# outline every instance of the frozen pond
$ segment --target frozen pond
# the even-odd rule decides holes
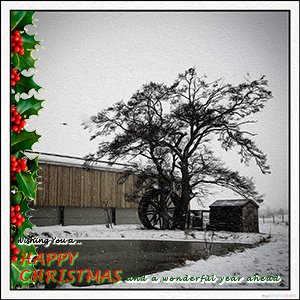
[[[72,268],[76,270],[89,268],[93,270],[104,270],[108,269],[113,270],[119,269],[123,270],[122,278],[123,280],[131,276],[139,276],[172,269],[184,265],[186,260],[194,260],[205,259],[212,255],[224,255],[236,250],[241,251],[246,248],[254,246],[248,244],[228,243],[215,243],[193,242],[171,241],[131,240],[81,240],[82,245],[52,245],[47,248],[40,246],[38,248],[38,252],[45,252],[80,252],[75,264]]]

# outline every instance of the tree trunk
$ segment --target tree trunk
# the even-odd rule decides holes
[[[177,214],[177,228],[184,230],[187,229],[189,218],[189,213],[188,209],[189,207],[189,203],[191,199],[191,194],[192,190],[190,186],[189,178],[188,169],[187,163],[182,165],[182,169],[181,170],[182,174],[181,191],[181,199]]]

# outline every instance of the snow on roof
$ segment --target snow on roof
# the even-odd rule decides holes
[[[255,206],[259,207],[259,205],[252,200],[248,199],[227,199],[225,200],[217,200],[210,205],[210,207],[232,206],[243,206],[250,202],[254,204]]]
[[[38,154],[39,159],[39,163],[43,164],[50,164],[64,166],[76,167],[83,168],[87,168],[84,164],[85,161],[83,157],[78,157],[58,154],[54,154],[39,152],[28,151],[26,154],[30,159],[34,159]],[[94,162],[88,167],[90,169],[107,170],[111,171],[124,172],[124,167],[129,166],[129,164],[121,163],[116,163],[112,165],[109,164],[108,161],[100,161],[98,162]]]

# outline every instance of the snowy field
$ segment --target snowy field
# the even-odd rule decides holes
[[[112,229],[105,228],[105,225],[85,226],[67,226],[35,227],[35,232],[41,237],[49,237],[49,235],[63,238],[70,237],[78,239],[142,239],[194,241],[233,242],[252,244],[258,245],[261,242],[260,246],[242,251],[236,251],[224,256],[210,256],[207,260],[191,261],[186,261],[186,264],[182,267],[146,276],[147,282],[143,282],[127,281],[112,285],[89,286],[92,288],[109,289],[114,288],[118,289],[127,288],[150,288],[158,289],[162,288],[199,289],[226,289],[235,288],[266,289],[270,288],[287,289],[289,272],[288,263],[288,234],[289,226],[285,224],[260,223],[260,234],[246,233],[216,232],[213,235],[211,231],[206,233],[197,231],[192,232],[187,235],[180,231],[157,231],[141,229],[141,227],[136,225],[128,225],[116,226]],[[168,277],[183,277],[187,275],[190,277],[198,277],[204,275],[215,275],[218,280],[213,283],[203,283],[192,281],[174,281],[166,283],[161,279]],[[248,283],[247,278],[256,274],[259,276],[268,276],[279,275],[282,281],[275,283]],[[221,284],[218,282],[221,276],[232,277],[244,277],[241,281],[232,283],[228,282]],[[61,288],[79,288],[71,285],[62,285]],[[152,282],[151,279],[154,275],[158,278],[158,282]],[[266,243],[262,242],[270,241]]]

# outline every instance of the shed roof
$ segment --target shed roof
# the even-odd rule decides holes
[[[249,203],[249,202],[253,204],[257,207],[259,207],[259,205],[252,200],[248,199],[227,199],[225,200],[217,200],[210,205],[210,207],[225,207],[240,206],[244,206]]]

